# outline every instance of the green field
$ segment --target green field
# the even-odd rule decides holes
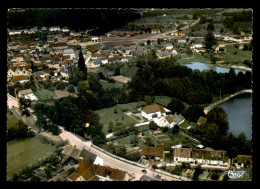
[[[244,51],[237,48],[233,47],[230,45],[229,45],[225,47],[229,53],[230,54],[224,54],[222,53],[218,55],[223,56],[223,59],[222,60],[226,62],[224,63],[243,63],[245,59],[246,60],[251,60],[252,62],[252,51]],[[232,54],[235,52],[237,52],[237,55]]]
[[[36,137],[31,137],[33,138],[29,138],[20,140],[13,140],[7,143],[7,179],[8,181],[12,177],[14,173],[18,171],[36,163],[38,162],[36,161],[42,160],[46,158],[52,154],[55,150],[55,146],[53,146],[49,144],[44,144]]]
[[[38,90],[37,90],[35,94],[40,101],[51,100],[53,100],[54,93],[52,91],[44,89],[40,89]]]
[[[103,124],[103,131],[106,135],[108,132],[108,127],[110,122],[113,122],[114,125],[118,122],[122,123],[123,125],[127,125],[139,123],[136,120],[126,115],[125,115],[123,111],[136,110],[140,107],[143,102],[133,102],[135,103],[122,104],[118,104],[117,107],[117,113],[113,112],[116,108],[116,106],[110,108],[106,108],[101,110],[96,111],[100,118],[100,123]]]

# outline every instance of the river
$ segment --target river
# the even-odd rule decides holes
[[[242,132],[244,132],[247,139],[249,140],[251,139],[252,131],[252,98],[251,94],[245,94],[243,95],[239,95],[233,98],[232,98],[224,103],[219,105],[221,107],[226,111],[228,117],[229,125],[229,131],[235,136],[239,135]]]

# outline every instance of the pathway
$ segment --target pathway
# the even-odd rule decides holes
[[[219,100],[216,102],[215,102],[212,104],[204,108],[204,113],[206,114],[212,109],[216,106],[218,106],[218,105],[223,103],[224,102],[225,102],[231,98],[239,94],[246,93],[252,93],[252,89],[246,89],[241,91],[240,91],[233,94],[223,99]]]

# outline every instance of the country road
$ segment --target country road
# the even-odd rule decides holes
[[[161,37],[172,32],[178,31],[175,28],[175,30],[171,30],[163,33],[158,34],[148,37],[140,39],[130,38],[125,38],[123,37],[119,38],[115,38],[115,40],[107,40],[109,41],[103,40],[102,42],[98,42],[96,43],[111,42],[117,42],[130,41],[134,43],[138,43],[143,42],[149,40],[156,39]],[[188,26],[186,26],[180,29],[181,30],[185,30],[193,26],[199,22],[200,20],[200,18],[193,23]]]

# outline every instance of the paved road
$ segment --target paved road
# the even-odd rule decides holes
[[[79,148],[83,148],[98,156],[103,159],[104,165],[125,171],[130,174],[134,174],[134,179],[132,180],[138,181],[143,174],[141,170],[145,169],[136,165],[130,164],[119,159],[113,157],[91,146],[91,142],[84,142],[77,137],[76,136],[60,127],[61,131],[62,131],[60,135],[63,140],[68,140],[71,145],[74,145]],[[147,168],[146,167],[147,172],[146,175],[150,177],[154,177],[157,173],[158,174],[162,177],[162,179],[170,181],[180,181],[180,179],[176,178],[153,171]]]
[[[144,42],[148,40],[156,39],[162,37],[167,34],[172,33],[170,32],[175,32],[177,31],[176,29],[174,30],[169,31],[162,33],[158,34],[148,37],[141,39],[122,38],[124,37],[120,38],[115,38],[115,40],[98,42],[96,43],[111,42],[115,42],[130,41],[136,43]],[[195,22],[188,26],[186,26],[182,28],[181,29],[181,30],[185,30],[193,26],[199,22],[200,21],[200,17],[199,19],[195,21]]]

